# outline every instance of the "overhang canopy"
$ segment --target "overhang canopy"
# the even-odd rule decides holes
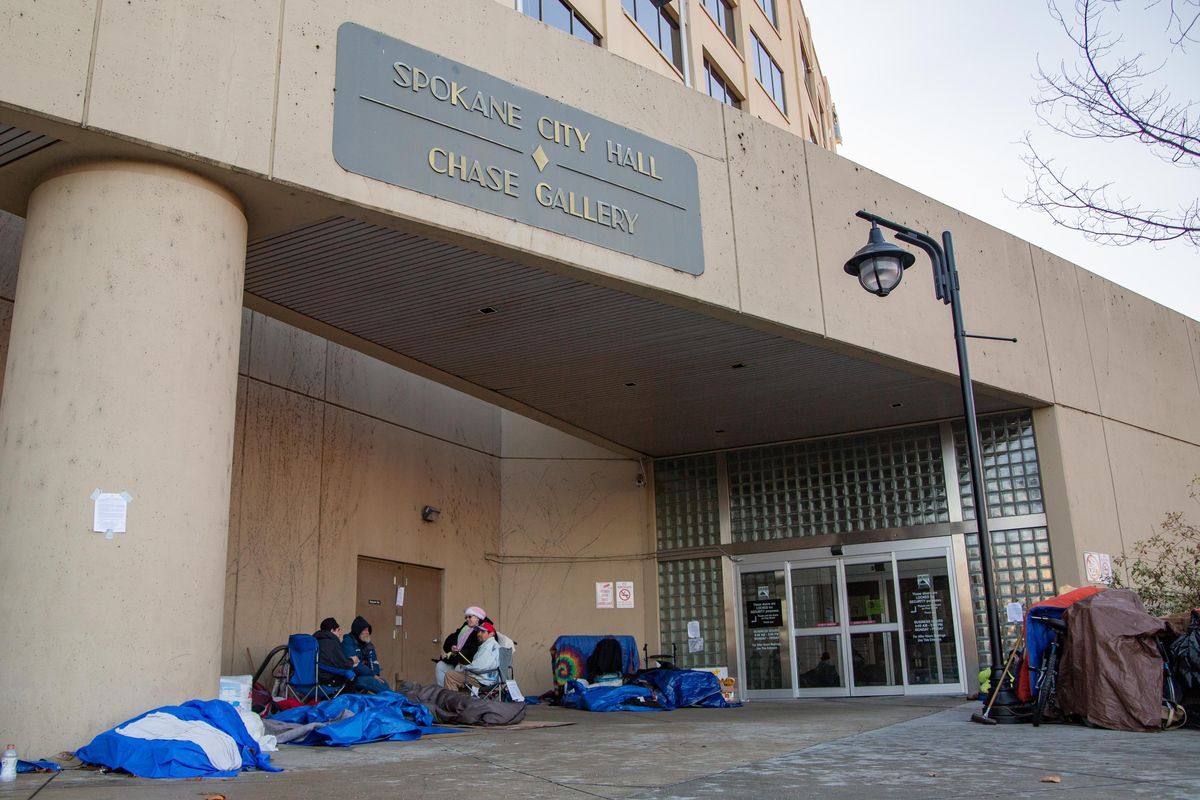
[[[725,319],[627,291],[567,277],[501,257],[347,217],[336,217],[255,241],[247,248],[246,293],[408,358],[611,443],[654,457],[802,438],[961,416],[961,397],[955,376],[922,376],[835,349],[755,327],[752,320]],[[978,394],[980,412],[1013,408],[1014,400]]]

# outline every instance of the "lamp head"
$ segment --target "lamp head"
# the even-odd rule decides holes
[[[877,224],[872,223],[867,244],[856,252],[844,265],[844,271],[857,277],[864,289],[880,297],[885,297],[899,284],[904,270],[915,262],[915,255],[899,247],[884,240],[882,233]]]

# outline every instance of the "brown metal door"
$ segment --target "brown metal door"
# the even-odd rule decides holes
[[[404,589],[404,606],[396,612],[403,615],[403,625],[399,630],[398,638],[402,641],[402,657],[394,666],[384,665],[385,674],[391,674],[389,670],[397,672],[401,678],[423,684],[432,683],[434,667],[432,660],[440,654],[442,638],[446,635],[442,629],[442,570],[413,564],[403,564],[400,584]]]
[[[358,564],[356,613],[366,619],[372,626],[372,636],[382,668],[381,677],[390,680],[391,673],[400,662],[402,629],[399,624],[402,609],[397,607],[399,576],[402,565],[395,562],[359,557]],[[344,634],[350,636],[350,621],[342,621]]]

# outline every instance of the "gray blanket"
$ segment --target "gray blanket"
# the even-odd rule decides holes
[[[278,721],[270,718],[263,718],[265,733],[276,736],[277,743],[281,744],[304,738],[312,730],[323,727],[352,716],[354,712],[346,710],[336,718],[327,722],[315,722],[303,724]]]
[[[397,688],[398,692],[410,700],[424,705],[432,712],[439,723],[449,724],[490,726],[515,724],[523,720],[525,715],[525,704],[485,700],[466,693],[454,691],[433,685],[424,685],[402,681]]]

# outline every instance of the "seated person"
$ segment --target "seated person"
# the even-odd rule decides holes
[[[318,644],[318,681],[323,684],[334,685],[351,682],[343,675],[327,672],[319,667],[330,667],[352,671],[358,665],[358,657],[347,657],[342,650],[341,643],[343,636],[342,629],[334,617],[328,617],[321,622],[320,629],[313,634]]]
[[[490,688],[500,680],[499,667],[499,648],[496,638],[496,628],[489,622],[482,622],[477,631],[478,647],[470,665],[465,665],[462,669],[448,672],[445,676],[445,688],[455,691],[461,691],[468,687],[483,689]]]
[[[828,652],[822,652],[818,665],[811,669],[799,675],[800,687],[835,687],[841,685],[841,680],[838,672]]]
[[[484,622],[492,623],[484,610],[477,606],[469,606],[464,611],[464,622],[458,629],[447,636],[443,645],[443,654],[440,659],[436,659],[435,682],[439,687],[445,687],[445,675],[471,663],[479,644],[475,634],[477,627]]]
[[[371,641],[372,627],[364,617],[358,615],[351,625],[351,636],[342,638],[341,647],[344,655],[348,657],[357,657],[359,663],[354,667],[355,677],[355,687],[360,691],[379,694],[391,690],[387,682],[380,678],[381,667],[378,661],[376,649]]]
[[[623,656],[619,641],[612,637],[608,637],[599,641],[586,661],[587,682],[591,685],[621,685],[623,681]]]

